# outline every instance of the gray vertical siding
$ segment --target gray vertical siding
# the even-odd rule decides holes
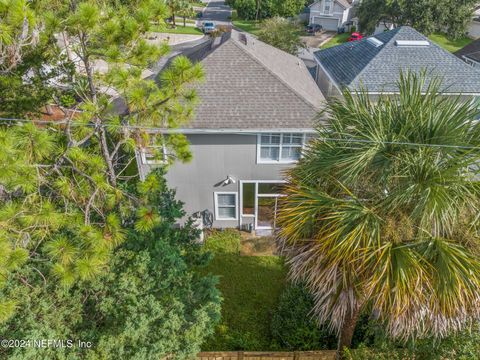
[[[282,171],[292,166],[287,164],[256,164],[257,135],[229,134],[197,134],[188,136],[190,142],[193,159],[190,163],[184,164],[178,163],[169,168],[166,178],[169,186],[177,190],[177,198],[185,203],[184,209],[189,214],[207,209],[214,213],[214,192],[237,192],[240,198],[239,180],[283,180]],[[214,221],[214,227],[238,227],[240,221]],[[226,179],[229,174],[236,180],[235,184],[222,186],[221,182]],[[243,223],[251,222],[251,219],[244,218]],[[143,171],[148,172],[148,168],[143,167]]]

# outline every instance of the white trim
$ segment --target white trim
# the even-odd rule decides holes
[[[466,55],[462,55],[462,59],[468,64],[475,67],[475,66],[480,65],[480,62],[475,60],[471,58]]]
[[[438,96],[480,96],[480,93],[457,93],[451,92],[453,93],[442,92],[437,93]],[[362,91],[358,91],[359,94],[360,93],[366,93],[370,95],[398,95],[399,93],[400,92],[388,91],[383,92],[373,91],[365,91],[367,92]],[[357,91],[353,90],[350,88],[348,88],[349,92],[354,95],[357,93]],[[425,95],[428,93],[424,92],[421,92],[421,95]]]
[[[255,205],[255,229],[258,230],[271,230],[274,228],[267,226],[258,226],[258,199],[259,197],[263,197],[278,198],[283,196],[285,195],[279,194],[259,194],[258,192],[258,188],[260,183],[269,183],[284,184],[287,182],[284,180],[277,180],[275,181],[257,181],[256,184]]]
[[[256,185],[254,188],[254,214],[244,214],[243,211],[243,184],[246,183],[254,184],[254,186],[256,182],[254,181],[244,180],[240,180],[239,183],[239,188],[240,197],[239,204],[240,214],[240,218],[245,217],[255,217],[255,203]]]
[[[163,133],[167,134],[170,133],[193,134],[215,134],[219,133],[228,134],[233,134],[256,135],[260,133],[314,133],[316,129],[312,128],[275,128],[271,129],[261,128],[256,129],[252,128],[248,129],[242,129],[240,128],[234,129],[174,129],[146,128],[152,133]],[[136,127],[132,127],[133,130]]]
[[[323,0],[323,14],[329,16],[329,15],[333,15],[335,5],[335,1],[332,0]],[[329,1],[329,5],[330,5],[328,14],[325,10],[326,5],[327,1]]]
[[[280,184],[284,184],[287,182],[284,180],[239,180],[240,192],[240,220],[242,217],[249,218],[254,218],[254,228],[261,230],[269,230],[273,228],[269,227],[263,226],[258,227],[258,197],[273,197],[278,198],[284,196],[283,194],[258,194],[259,184],[266,183]],[[255,185],[254,194],[254,214],[243,214],[243,184],[248,183]]]
[[[159,165],[166,164],[167,162],[166,155],[164,152],[163,156],[163,159],[156,159],[148,160],[146,154],[147,156],[147,153],[146,148],[141,148],[140,151],[140,155],[142,164],[145,165]],[[151,146],[147,148],[161,148],[161,146],[155,147]]]
[[[312,23],[317,24],[319,23],[315,22],[315,19],[322,19],[329,20],[336,19],[337,21],[337,28],[340,27],[341,19],[337,17],[336,18],[336,14],[332,14],[330,15],[326,14],[323,14],[319,15],[312,15]],[[320,24],[318,25],[322,25],[322,26],[324,25]],[[340,15],[339,13],[338,15]]]
[[[261,140],[261,136],[266,134],[257,134],[257,147],[256,164],[265,164],[269,165],[278,164],[294,164],[298,162],[298,160],[282,160],[282,149],[284,145],[283,142],[284,135],[293,134],[295,132],[282,133],[270,132],[269,134],[280,134],[280,141],[278,145],[279,151],[279,160],[261,160],[261,146],[262,148]],[[295,145],[297,144],[291,145],[288,144],[284,147],[297,147],[301,148],[301,152],[305,148],[306,136],[307,133],[303,132],[297,132],[302,135],[302,143],[299,145]],[[264,146],[269,146],[268,144]],[[300,153],[300,158],[302,155]]]
[[[215,220],[218,221],[230,221],[228,220],[234,221],[238,220],[239,216],[238,201],[238,192],[231,191],[229,192],[214,192],[214,202]],[[218,195],[233,195],[231,194],[235,195],[235,206],[234,204],[235,212],[235,217],[233,218],[219,218],[218,215],[219,214],[218,209],[219,208],[218,203]]]

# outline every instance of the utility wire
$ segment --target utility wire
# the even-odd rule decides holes
[[[103,127],[117,128],[137,130],[143,130],[155,132],[165,131],[167,129],[156,127],[130,125],[104,124],[99,125],[82,123],[64,120],[35,120],[11,118],[0,118],[0,123],[8,123],[17,122],[26,123],[64,125],[70,122],[70,126],[89,126],[94,127],[98,126]],[[440,148],[450,148],[468,150],[480,149],[480,146],[464,146],[460,145],[438,144],[404,142],[386,141],[378,141],[363,139],[345,138],[347,139],[337,138],[327,138],[315,137],[314,139],[327,142],[359,143],[376,144],[383,143],[381,144],[408,146]],[[259,132],[237,132],[241,135],[257,135]],[[191,134],[211,133],[210,131],[206,130],[202,132],[195,132]],[[170,130],[173,134],[176,130]]]

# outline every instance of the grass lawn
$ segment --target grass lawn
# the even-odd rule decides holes
[[[155,26],[152,27],[152,31],[162,33],[182,34],[201,35],[204,33],[201,30],[197,28],[192,26],[188,26],[184,27],[183,24],[177,23],[177,27],[175,29],[170,27],[162,28]]]
[[[436,33],[429,36],[429,39],[437,44],[446,50],[453,53],[462,48],[468,44],[474,40],[467,37],[463,37],[459,39],[455,40],[451,40],[447,38],[445,34],[440,33]],[[347,41],[347,40],[350,35],[350,33],[338,34],[320,48],[327,48],[341,44]]]
[[[445,34],[440,33],[436,33],[429,36],[429,39],[437,44],[446,50],[453,53],[459,50],[473,41],[473,40],[467,37],[462,37],[456,40],[451,40],[447,38]]]
[[[222,293],[223,298],[221,323],[217,326],[215,335],[202,346],[202,351],[269,350],[270,344],[270,322],[272,314],[277,305],[278,299],[286,283],[286,269],[282,258],[275,256],[239,256],[240,246],[240,234],[236,231],[229,230],[221,232],[215,232],[207,239],[206,248],[214,253],[214,258],[205,271],[219,276],[219,288]]]
[[[260,22],[253,20],[235,20],[231,22],[234,24],[233,25],[244,31],[257,35],[260,29],[260,25],[259,27]]]
[[[336,34],[333,38],[323,45],[322,44],[321,49],[329,48],[347,42],[348,37],[349,38],[351,34],[349,33],[344,33],[340,34]]]

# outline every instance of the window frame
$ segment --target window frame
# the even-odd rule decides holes
[[[333,15],[332,7],[334,6],[334,1],[332,0],[324,0],[323,13],[325,15]],[[329,4],[328,3],[329,8],[327,13],[326,7],[327,9],[327,1]]]
[[[160,135],[157,133],[149,133],[149,142],[147,145],[143,146],[139,149],[141,161],[143,165],[164,165],[168,163],[168,156],[167,147],[163,144],[157,144],[155,140],[156,140],[155,136]],[[155,158],[150,159],[146,156],[150,154],[150,150],[156,151],[160,151],[162,155],[162,158],[154,159]],[[162,138],[164,136],[160,134]]]
[[[167,164],[167,155],[165,154],[165,150],[163,146],[149,146],[140,149],[141,162],[145,165],[158,165]],[[155,150],[159,149],[163,150],[163,159],[151,159],[151,160],[147,158],[148,149],[155,149]]]
[[[218,221],[235,221],[239,219],[238,192],[232,191],[223,191],[221,192],[214,192],[214,202],[215,220]],[[235,217],[233,218],[223,218],[219,217],[219,208],[222,207],[226,207],[224,206],[219,206],[218,199],[219,194],[220,195],[235,195],[235,202],[234,206],[230,206],[235,209]]]
[[[267,133],[261,133],[257,134],[257,164],[293,164],[298,162],[298,160],[282,160],[282,151],[283,147],[296,147],[300,148],[301,153],[300,154],[300,158],[302,157],[302,153],[305,148],[307,140],[307,135],[311,133],[303,132],[271,132]],[[279,153],[279,160],[267,160],[261,158],[261,152],[262,146],[261,139],[262,135],[272,135],[275,134],[280,134]],[[301,144],[297,145],[291,144],[284,144],[284,136],[292,135],[293,134],[302,134],[302,140]],[[270,146],[271,145],[264,145],[265,147]]]
[[[258,199],[264,197],[271,197],[280,198],[285,196],[285,194],[272,194],[268,193],[262,194],[259,193],[259,185],[264,183],[275,184],[287,184],[286,180],[280,180],[241,180],[239,185],[240,199],[239,209],[240,217],[240,225],[242,225],[242,219],[247,218],[254,219],[253,223],[256,230],[269,230],[272,228],[263,226],[258,226]],[[254,214],[243,214],[243,184],[246,183],[251,184],[255,184],[254,195]]]

